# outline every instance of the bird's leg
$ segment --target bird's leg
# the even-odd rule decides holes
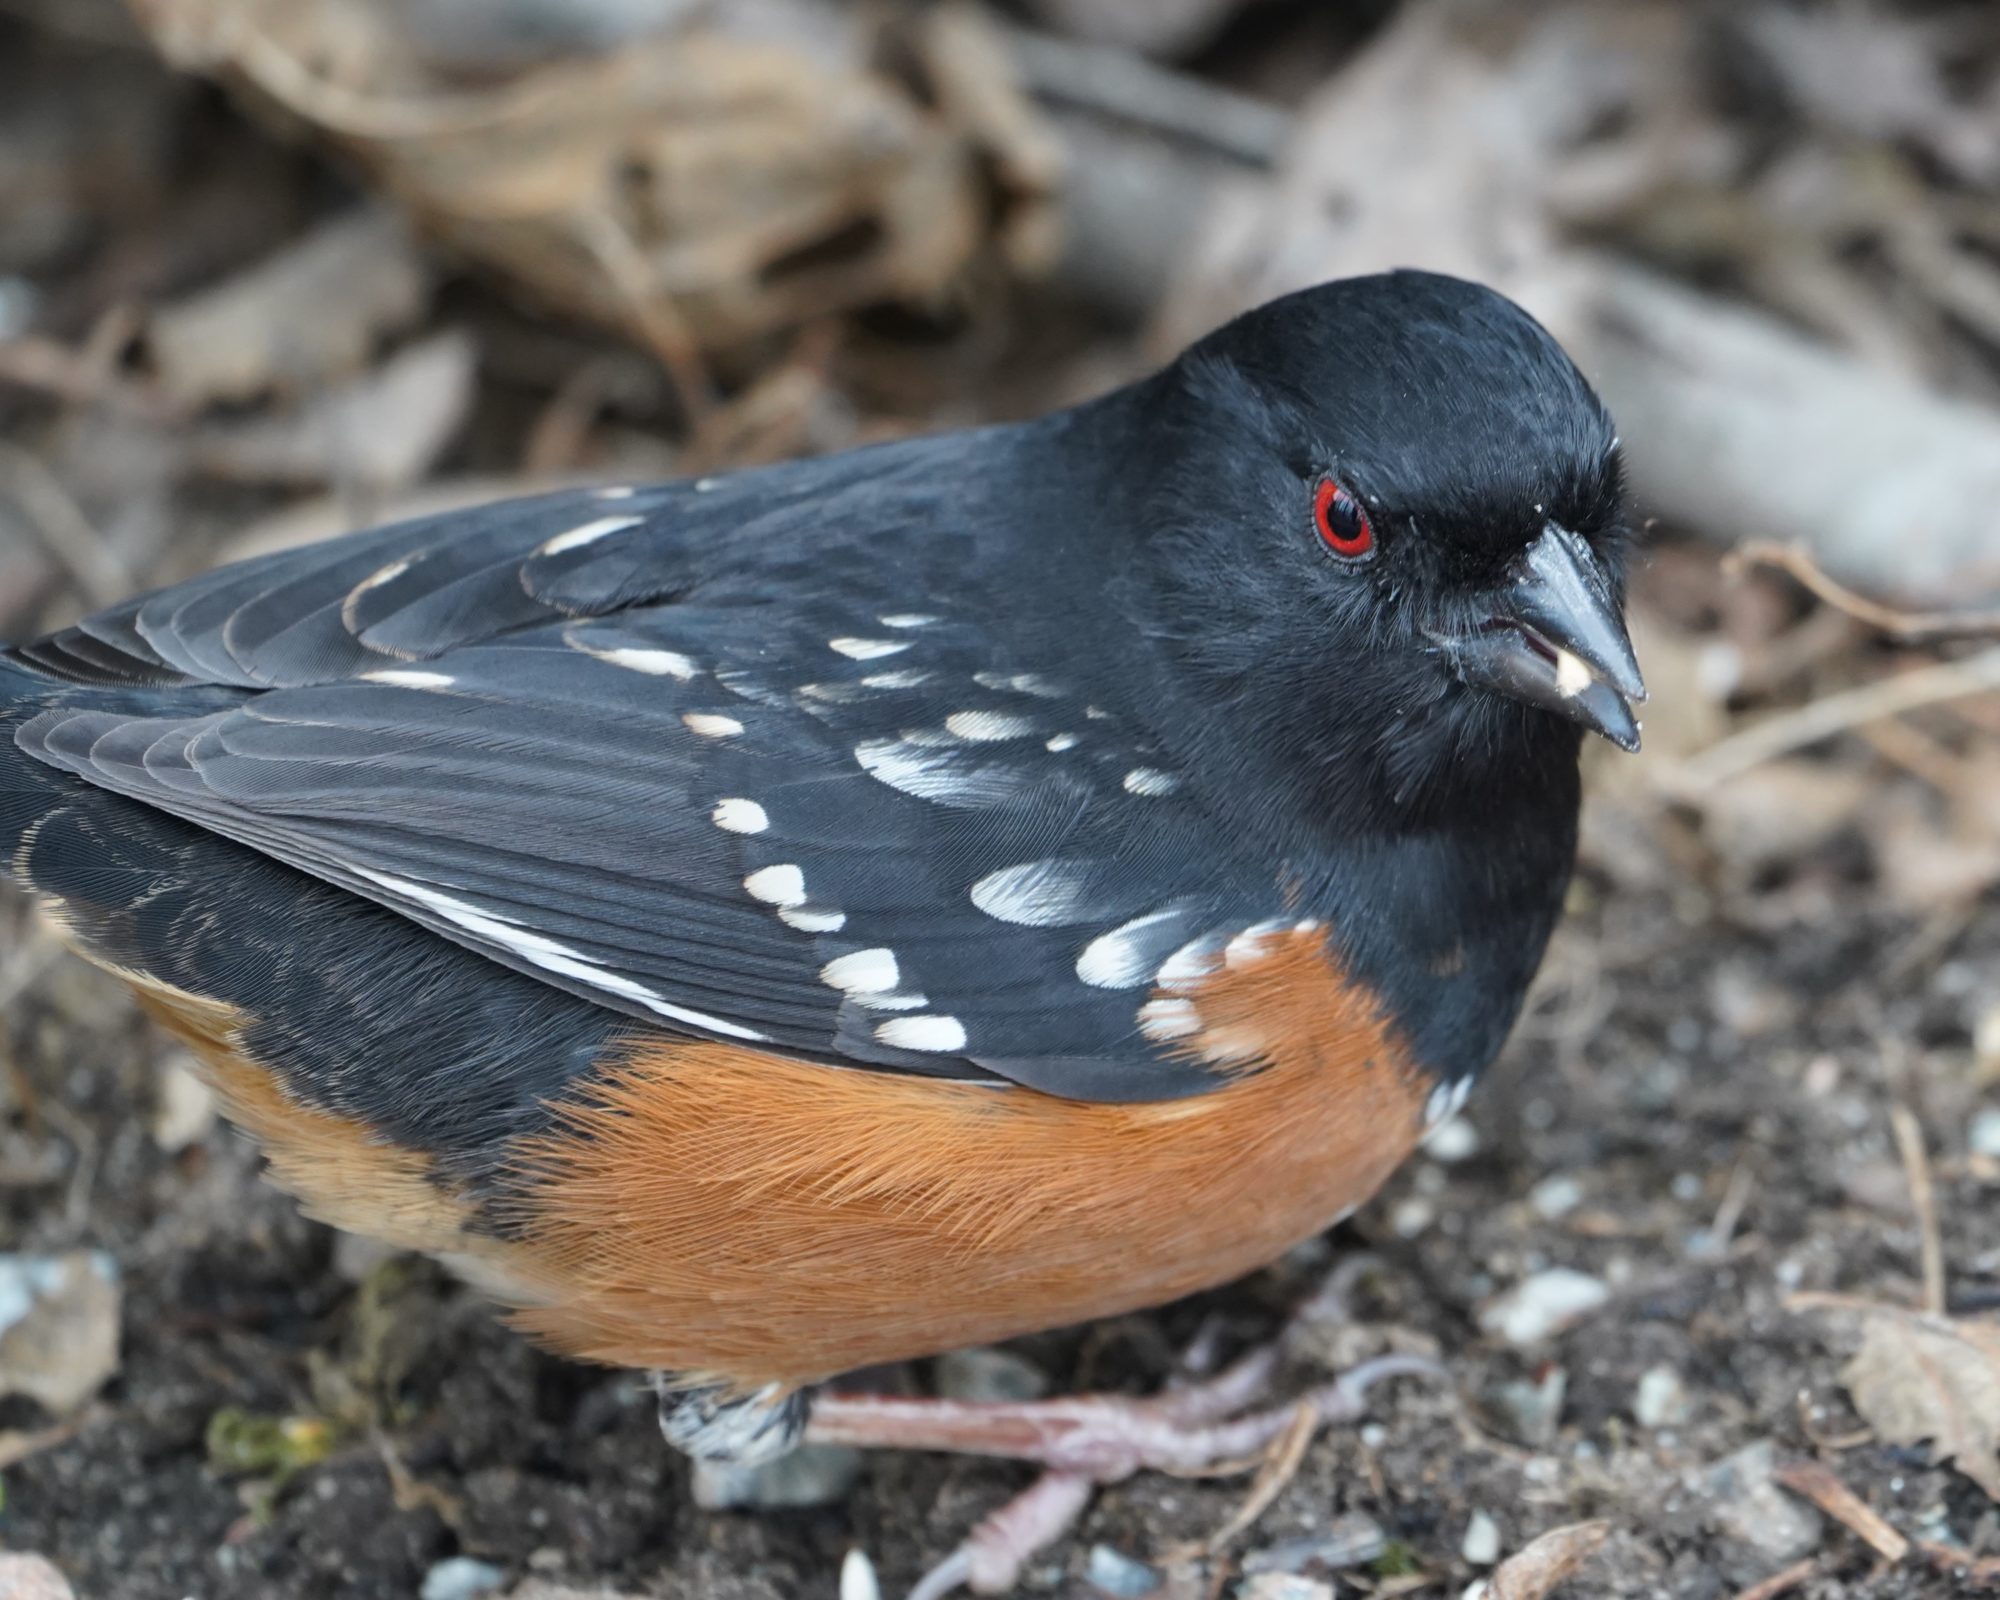
[[[1308,1414],[1316,1424],[1353,1420],[1364,1414],[1367,1389],[1388,1376],[1441,1376],[1438,1364],[1419,1356],[1389,1355],[1362,1364],[1295,1400],[1254,1410],[1304,1326],[1345,1314],[1345,1296],[1360,1263],[1349,1263],[1303,1308],[1281,1338],[1247,1354],[1213,1377],[1188,1382],[1149,1398],[1086,1396],[1030,1402],[967,1402],[817,1394],[803,1436],[808,1442],[966,1453],[1037,1462],[1046,1472],[1033,1486],[990,1516],[912,1592],[912,1600],[933,1600],[961,1584],[992,1594],[1010,1589],[1026,1559],[1061,1535],[1087,1505],[1093,1488],[1147,1469],[1190,1475],[1243,1468]]]

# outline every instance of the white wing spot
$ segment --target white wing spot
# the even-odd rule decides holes
[[[890,690],[916,687],[930,680],[933,673],[919,669],[901,669],[871,674],[859,680],[861,684],[871,689]]]
[[[1032,672],[1009,673],[993,671],[978,671],[973,674],[973,681],[983,687],[995,690],[1006,690],[1051,699],[1064,697],[1066,691],[1052,680]]]
[[[874,1034],[879,1041],[897,1048],[922,1052],[954,1052],[964,1049],[968,1036],[961,1022],[948,1014],[893,1018],[878,1025]]]
[[[416,883],[356,866],[351,871],[389,891],[425,906],[459,928],[510,951],[532,965],[634,1001],[661,1016],[722,1035],[752,1041],[765,1041],[765,1034],[712,1015],[672,1004],[644,985],[592,963],[575,950],[531,932],[509,920],[484,913],[464,901]]]
[[[694,491],[698,493],[706,493],[711,492],[720,487],[722,483],[721,477],[707,476],[696,480],[693,485]]]
[[[1292,925],[1281,918],[1258,923],[1242,930],[1229,941],[1223,952],[1225,965],[1232,969],[1238,969],[1262,959],[1269,954],[1268,942]]]
[[[1079,737],[1073,732],[1064,732],[1053,736],[1045,742],[1045,749],[1053,753],[1060,753],[1075,747],[1079,742]]]
[[[599,518],[551,538],[543,543],[536,553],[545,556],[559,554],[588,545],[611,535],[641,525],[644,518],[629,515]]]
[[[1152,767],[1139,767],[1128,771],[1123,778],[1123,788],[1132,794],[1146,796],[1161,796],[1173,793],[1180,787],[1180,780],[1170,773]]]
[[[702,737],[715,738],[733,737],[744,732],[744,725],[736,719],[725,715],[709,713],[683,713],[681,720],[689,730]]]
[[[780,908],[778,915],[785,924],[797,930],[812,933],[827,933],[840,931],[847,921],[845,913],[834,908],[807,906]]]
[[[1180,987],[1197,982],[1211,974],[1225,942],[1218,934],[1210,933],[1187,943],[1167,957],[1154,974],[1155,984],[1165,987]]]
[[[711,813],[711,820],[719,828],[739,834],[756,834],[765,831],[769,825],[768,815],[763,806],[752,800],[743,798],[726,798],[717,802]]]
[[[875,994],[893,991],[901,979],[895,952],[885,946],[853,952],[826,963],[820,970],[820,979],[832,987],[851,994]]]
[[[1111,713],[1094,705],[1086,705],[1085,710],[1086,717],[1093,720],[1104,720],[1109,719]]]
[[[603,501],[613,501],[631,499],[636,492],[633,486],[607,486],[594,491],[594,498]]]
[[[1116,988],[1138,987],[1152,977],[1153,965],[1145,932],[1162,924],[1179,920],[1181,912],[1169,910],[1138,917],[1092,940],[1078,957],[1075,970],[1080,980],[1095,987]]]
[[[364,680],[381,684],[422,689],[429,689],[451,687],[455,681],[452,675],[436,672],[408,669],[385,669],[362,674]]]
[[[648,675],[669,676],[681,681],[688,681],[698,674],[699,669],[692,659],[681,653],[662,649],[627,648],[623,647],[603,650],[591,650],[585,645],[586,651],[594,657],[609,664]]]
[[[743,887],[753,898],[781,907],[795,907],[805,904],[806,898],[802,869],[794,864],[781,864],[760,869],[744,878]]]
[[[885,1011],[904,1011],[921,1009],[930,1003],[927,996],[919,992],[906,991],[886,993],[856,993],[848,996],[852,1002],[867,1009]]]
[[[964,748],[941,731],[935,735],[935,747],[926,748],[921,734],[864,741],[853,748],[856,761],[874,779],[900,792],[947,806],[975,807],[1001,804],[1023,787],[1028,775],[1015,769],[968,768],[945,753],[950,747]]]
[[[882,616],[878,619],[882,626],[897,629],[914,629],[933,625],[941,619],[935,615],[918,613],[897,613]]]
[[[1137,1020],[1142,1033],[1154,1042],[1167,1042],[1192,1036],[1202,1029],[1202,1020],[1194,1001],[1182,998],[1161,998],[1148,1001],[1138,1009]]]
[[[838,637],[828,641],[829,647],[835,652],[855,660],[870,660],[897,654],[910,648],[910,642],[846,637]]]
[[[1088,874],[1083,863],[1051,858],[1005,867],[983,877],[971,886],[970,897],[976,908],[1001,921],[1028,926],[1058,926],[1088,920],[1092,912],[1084,897]]]
[[[959,738],[976,742],[993,742],[1025,737],[1036,731],[1032,719],[1007,713],[988,711],[962,711],[951,713],[946,719],[945,728]]]

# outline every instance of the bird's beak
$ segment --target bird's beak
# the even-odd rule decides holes
[[[1468,684],[1494,691],[1577,722],[1630,752],[1640,748],[1639,727],[1630,705],[1648,698],[1609,576],[1582,537],[1551,521],[1526,553],[1510,581],[1493,596],[1490,613],[1474,633],[1443,640],[1458,675]]]

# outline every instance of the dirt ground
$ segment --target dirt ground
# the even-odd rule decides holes
[[[1561,1593],[1607,1600],[1894,1600],[2000,1590],[2000,1468],[2000,1355],[1943,1356],[1915,1401],[1909,1371],[2000,1307],[2000,853],[1992,694],[1773,759],[1717,798],[1674,789],[1674,764],[1739,724],[1913,664],[1778,578],[1724,574],[1711,549],[1668,527],[1646,545],[1634,603],[1655,700],[1640,761],[1593,748],[1583,865],[1523,1022],[1463,1115],[1352,1221],[1242,1284],[1155,1313],[1019,1344],[1053,1390],[1152,1390],[1198,1332],[1232,1350],[1269,1335],[1338,1263],[1368,1254],[1348,1325],[1324,1328],[1287,1383],[1391,1349],[1435,1354],[1450,1381],[1385,1384],[1362,1425],[1328,1428],[1255,1522],[1209,1551],[1250,1482],[1138,1476],[1101,1493],[1075,1534],[1032,1565],[1024,1592],[1175,1597],[1461,1596],[1501,1557],[1553,1527],[1603,1518],[1610,1537]],[[117,984],[54,952],[17,897],[0,901],[0,1251],[108,1253],[121,1290],[116,1371],[74,1414],[0,1397],[0,1547],[50,1558],[85,1600],[411,1600],[459,1555],[492,1565],[498,1592],[535,1579],[608,1596],[833,1597],[845,1552],[862,1548],[894,1596],[1027,1479],[1013,1467],[916,1456],[869,1460],[839,1503],[810,1510],[702,1511],[636,1380],[542,1357],[440,1270],[347,1247],[260,1180],[254,1150],[189,1100],[172,1051]],[[243,451],[268,392],[161,417],[121,378],[0,363],[0,493],[31,506],[19,458],[45,464],[89,528],[0,542],[0,637],[72,617],[95,594],[196,571],[300,508],[352,524],[418,486],[684,471],[1058,404],[1144,364],[1137,339],[1058,290],[998,299],[986,314],[877,312],[788,346],[733,427],[693,447],[654,361],[450,259],[426,288],[414,330],[462,329],[480,352],[435,451],[360,486],[330,466]],[[56,7],[0,4],[0,97],[13,107],[0,196],[40,195],[0,216],[0,283],[33,290],[37,337],[83,350],[115,305],[163,303],[205,287],[358,199],[352,170],[271,139],[215,89],[169,78],[130,36],[48,26]],[[1941,1463],[1945,1432],[1968,1453],[1967,1472]],[[1718,651],[1743,669],[1716,690]]]

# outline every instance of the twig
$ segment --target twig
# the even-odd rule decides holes
[[[1891,1109],[1891,1127],[1908,1180],[1912,1204],[1919,1223],[1924,1312],[1935,1317],[1946,1314],[1945,1276],[1935,1194],[1921,1127],[1912,1110],[1900,1103]]]
[[[1850,1490],[1833,1471],[1819,1462],[1801,1461],[1783,1465],[1772,1474],[1776,1483],[1811,1502],[1873,1548],[1885,1560],[1893,1564],[1906,1559],[1911,1542]]]
[[[1849,588],[1827,575],[1804,549],[1791,545],[1757,541],[1725,556],[1724,569],[1735,574],[1755,565],[1782,569],[1826,604],[1905,643],[1931,642],[1946,638],[2000,634],[2000,608],[1965,611],[1906,611],[1879,603]]]
[[[62,1445],[77,1435],[88,1425],[98,1420],[98,1413],[94,1410],[33,1431],[8,1430],[0,1433],[0,1470],[9,1469],[48,1449]]]
[[[1287,110],[1151,63],[1124,50],[1086,44],[1025,28],[1010,28],[1007,33],[1023,86],[1035,98],[1113,119],[1262,168],[1274,165],[1295,121]]]
[[[1998,646],[1961,659],[1938,663],[1821,698],[1795,710],[1776,715],[1720,741],[1685,761],[1668,782],[1690,796],[1780,757],[1871,722],[1965,696],[2000,691],[2000,650]]]
[[[1705,1243],[1707,1254],[1720,1255],[1727,1251],[1754,1187],[1755,1180],[1744,1158],[1740,1154],[1733,1167],[1722,1199],[1707,1235]]]
[[[1797,1588],[1813,1577],[1817,1569],[1816,1558],[1806,1558],[1742,1590],[1736,1595],[1735,1600],[1775,1600]]]
[[[1286,1432],[1279,1436],[1238,1509],[1213,1534],[1180,1552],[1186,1556],[1215,1555],[1256,1522],[1296,1476],[1320,1422],[1316,1410],[1311,1405],[1301,1405]]]
[[[134,587],[129,572],[57,477],[35,456],[10,442],[0,441],[0,491],[6,492],[24,514],[26,522],[48,554],[65,569],[85,598],[95,606],[109,605]]]

